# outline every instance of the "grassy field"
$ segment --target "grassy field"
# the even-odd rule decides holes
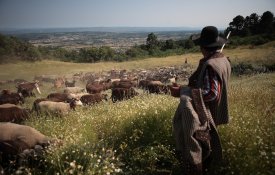
[[[35,75],[72,75],[73,73],[86,72],[97,72],[115,69],[146,69],[156,67],[169,66],[180,65],[184,64],[186,58],[189,63],[195,66],[199,63],[198,62],[201,57],[201,53],[194,53],[178,56],[173,56],[161,58],[150,58],[142,60],[135,61],[121,62],[105,62],[92,64],[84,63],[75,63],[55,61],[42,61],[33,63],[19,62],[20,63],[4,64],[0,65],[0,80],[5,80],[9,79],[22,78],[28,80],[32,80]],[[275,64],[275,42],[273,43],[269,43],[264,46],[254,47],[255,48],[243,47],[235,49],[224,50],[225,55],[229,57],[232,62],[232,64],[236,64],[244,62],[246,63],[261,64]]]
[[[63,146],[56,148],[51,148],[42,160],[31,162],[27,168],[21,168],[19,172],[25,174],[29,173],[34,174],[142,174],[180,174],[180,168],[179,163],[174,153],[174,140],[172,136],[172,119],[179,101],[178,99],[167,95],[150,95],[141,93],[140,95],[130,100],[114,103],[109,101],[90,107],[79,108],[63,118],[51,116],[39,116],[33,115],[25,124],[34,127],[46,135],[63,140]],[[246,175],[272,175],[275,171],[275,140],[274,136],[275,122],[275,73],[261,74],[237,77],[232,77],[229,90],[230,124],[219,127],[224,153],[224,159],[220,167],[210,170],[209,174],[220,174],[229,175],[233,174]],[[131,61],[123,63],[107,63],[87,64],[65,63],[53,61],[45,61],[34,63],[23,63],[0,65],[1,72],[0,76],[1,80],[19,78],[32,79],[34,75],[51,74],[58,74],[65,75],[83,71],[98,71],[116,69],[152,68],[158,66],[169,66],[183,63],[186,57],[191,64],[196,65],[200,57],[199,53],[180,56],[161,58],[152,58],[140,61]],[[268,47],[251,49],[247,48],[240,48],[232,50],[225,50],[226,55],[230,57],[233,65],[242,62],[249,62],[255,64],[262,64],[267,62],[271,64],[275,62],[275,50],[272,45]],[[44,94],[39,97],[44,97],[52,91],[50,84],[45,83],[41,90]],[[25,106],[30,107],[35,98],[28,98]]]

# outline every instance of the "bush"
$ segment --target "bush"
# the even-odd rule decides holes
[[[236,48],[237,46],[244,45],[253,45],[255,46],[264,44],[275,39],[275,34],[271,34],[267,35],[268,34],[264,34],[260,35],[255,35],[246,37],[242,37],[236,36],[230,38],[229,40],[228,47],[231,48]]]
[[[39,51],[36,47],[28,47],[27,52],[26,50],[26,55],[24,59],[24,60],[31,61],[36,61],[41,60],[41,55]]]
[[[275,68],[274,64],[268,65],[255,65],[247,63],[240,63],[236,65],[233,65],[232,68],[232,73],[239,76],[240,75],[249,75],[263,73],[270,72],[274,71]]]
[[[134,47],[132,47],[125,52],[126,55],[131,58],[135,58],[138,57],[143,58],[147,56],[148,56],[148,52],[140,47],[136,46]]]
[[[270,41],[268,39],[261,36],[258,36],[251,39],[251,44],[257,46],[257,45],[261,45],[266,43]]]
[[[41,59],[41,54],[38,48],[27,42],[19,40],[18,38],[11,36],[12,37],[1,35],[0,33],[0,55],[2,62],[6,61],[10,61],[8,60],[4,60],[5,58],[10,57],[11,57],[27,61],[36,61]]]

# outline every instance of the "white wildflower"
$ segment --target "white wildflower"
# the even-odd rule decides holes
[[[266,156],[266,152],[264,151],[260,151],[260,155],[262,156]]]
[[[122,172],[122,170],[118,168],[119,169],[115,169],[115,172]]]
[[[73,174],[75,172],[73,170],[69,170],[69,174]]]
[[[76,166],[75,161],[74,161],[70,163],[70,166],[73,168],[77,167]]]

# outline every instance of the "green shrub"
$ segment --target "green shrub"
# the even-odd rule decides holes
[[[255,65],[248,63],[244,63],[242,62],[238,64],[232,66],[232,73],[236,75],[247,75],[263,73],[269,72],[273,71],[274,68],[272,66],[274,65]]]

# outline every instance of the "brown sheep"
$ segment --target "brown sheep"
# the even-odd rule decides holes
[[[168,94],[170,92],[168,87],[166,85],[154,84],[148,84],[148,89],[147,89],[149,93],[150,93],[163,94],[161,93]]]
[[[103,90],[107,90],[112,88],[112,82],[108,81],[103,83],[104,87],[103,85]]]
[[[148,85],[150,81],[151,80],[140,80],[138,86],[140,88],[144,90],[148,90]]]
[[[33,89],[36,89],[39,94],[41,94],[38,83],[38,81],[32,83],[31,82],[27,82],[18,84],[17,87],[17,92],[22,94],[24,98],[25,97],[35,96],[35,94],[33,93]]]
[[[154,93],[159,94],[163,93],[165,94],[169,93],[169,88],[161,82],[159,81],[149,81],[147,85],[147,89],[146,90],[150,93]]]
[[[22,108],[22,107],[17,106],[13,104],[2,104],[4,105],[0,105],[0,122],[10,122],[19,123],[23,121],[28,118],[29,118],[30,111]]]
[[[107,94],[103,94],[97,93],[96,94],[92,94],[84,95],[80,98],[81,102],[85,105],[90,105],[101,102],[103,99],[107,101]]]
[[[128,88],[130,89],[124,88],[113,88],[112,90],[112,94],[111,98],[114,103],[118,100],[120,101],[125,99],[129,99],[139,94],[138,93],[138,92],[135,91],[134,88]]]
[[[103,84],[93,83],[89,83],[86,85],[86,89],[88,93],[93,94],[102,92],[105,88]]]
[[[21,93],[10,92],[9,90],[2,90],[2,92],[0,96],[0,104],[3,104],[8,103],[18,105],[16,104],[22,103],[20,104],[24,103],[24,99]]]
[[[67,102],[71,101],[72,97],[71,99],[70,94],[64,93],[52,93],[48,95],[47,98],[48,99],[55,99],[55,102],[58,98],[59,101],[57,102]]]
[[[112,84],[112,87],[115,88],[127,88],[128,89],[132,87],[136,86],[136,82],[135,81],[127,80],[122,80],[118,81],[114,81]]]

